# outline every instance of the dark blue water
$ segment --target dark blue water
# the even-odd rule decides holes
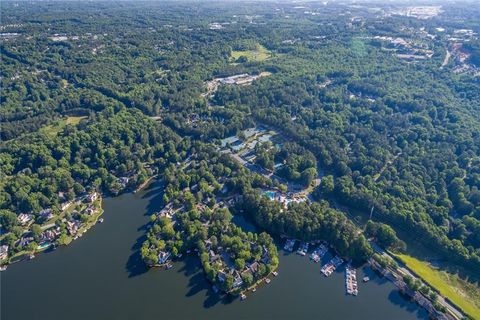
[[[280,275],[269,284],[261,287],[244,301],[223,299],[213,293],[204,278],[197,257],[187,257],[184,261],[176,262],[173,270],[146,270],[138,255],[138,249],[143,240],[150,214],[161,207],[161,184],[155,181],[146,191],[104,200],[104,223],[97,225],[81,238],[70,245],[45,254],[40,254],[33,261],[24,261],[10,266],[7,271],[1,273],[1,320],[46,319],[52,320],[99,319],[271,319],[387,319],[392,320],[427,319],[426,312],[402,297],[391,283],[379,278],[369,270],[359,270],[359,279],[366,273],[373,281],[359,284],[359,297],[345,296],[343,268],[328,279],[320,275],[320,264],[312,263],[305,257],[280,252]]]

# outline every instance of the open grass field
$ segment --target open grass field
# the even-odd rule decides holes
[[[473,319],[480,320],[480,288],[477,286],[459,278],[457,275],[450,274],[446,272],[435,269],[428,263],[417,259],[408,255],[400,254],[396,254],[396,257],[400,259],[405,265],[416,273],[427,283],[432,287],[439,291],[441,295],[449,299],[459,307]]]
[[[266,48],[259,44],[258,43],[255,50],[233,51],[231,53],[231,57],[233,61],[236,61],[239,57],[244,56],[249,60],[247,61],[263,61],[271,57],[271,55],[270,51],[266,49]]]
[[[56,123],[51,125],[46,126],[40,129],[40,130],[49,135],[55,135],[59,132],[67,125],[72,125],[76,126],[81,120],[86,118],[86,116],[82,116],[78,117],[68,117],[65,119],[60,120]]]

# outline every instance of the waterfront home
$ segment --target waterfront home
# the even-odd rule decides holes
[[[26,225],[28,223],[33,220],[33,215],[29,214],[21,213],[17,218],[18,220],[21,225]]]
[[[254,275],[258,270],[259,264],[257,263],[259,262],[254,262],[248,267],[248,271],[249,269]]]
[[[56,239],[59,234],[60,233],[55,231],[55,230],[50,229],[45,231],[41,234],[40,239],[43,242],[52,242]]]
[[[34,240],[34,238],[30,236],[25,236],[18,240],[19,241],[15,244],[21,248],[23,248],[27,246],[28,244]]]
[[[217,275],[218,278],[220,282],[224,282],[226,280],[227,274],[222,270],[220,270]]]
[[[236,288],[241,286],[242,284],[243,286],[243,281],[239,272],[235,270],[234,275],[233,287]]]
[[[75,220],[73,221],[68,221],[66,222],[67,226],[67,229],[70,235],[75,235],[78,231],[78,230],[81,225],[80,221]]]
[[[209,250],[208,254],[209,256],[209,260],[210,264],[212,264],[217,261],[221,259],[220,255],[216,254],[215,253],[213,250]]]
[[[130,180],[130,178],[128,177],[119,177],[121,178],[117,178],[117,182],[121,185],[122,188],[125,188]]]
[[[7,245],[4,245],[0,246],[0,260],[4,260],[8,258],[8,252],[9,246]]]
[[[86,199],[89,202],[93,202],[98,199],[99,195],[97,192],[92,192],[94,193],[89,194]]]
[[[161,251],[158,256],[159,264],[162,264],[166,263],[169,258],[170,258],[171,254],[170,252],[166,251]]]
[[[269,256],[267,248],[264,246],[262,246],[262,256],[261,261],[266,264],[269,264],[270,262],[270,256]]]
[[[88,206],[86,210],[85,209],[85,213],[88,215],[91,215],[95,213],[95,207],[93,205],[89,205],[91,206]]]

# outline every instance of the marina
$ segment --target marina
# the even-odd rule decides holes
[[[358,285],[356,275],[356,270],[349,265],[347,265],[345,271],[345,282],[347,294],[353,295],[356,296],[358,295]]]

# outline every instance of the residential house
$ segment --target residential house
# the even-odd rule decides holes
[[[43,219],[48,220],[53,218],[54,216],[52,212],[52,209],[45,209],[41,211],[40,210],[39,214]]]
[[[129,177],[119,177],[121,178],[117,178],[117,182],[123,187],[121,188],[125,188],[127,185],[130,179]]]
[[[45,231],[44,231],[41,236],[41,242],[52,242],[57,238],[58,234],[59,233],[52,229],[50,229]]]
[[[21,225],[25,225],[32,220],[33,220],[33,215],[29,214],[28,214],[23,213],[18,216],[18,220]]]
[[[258,262],[254,262],[247,268],[253,273],[251,274],[256,274],[256,273],[258,270],[259,265]]]
[[[7,259],[8,255],[8,251],[9,247],[8,245],[3,245],[1,246],[0,247],[0,260],[2,260]]]
[[[220,282],[222,282],[226,281],[227,275],[223,270],[222,270],[218,272],[217,275],[218,278]]]
[[[161,251],[158,256],[159,264],[162,264],[166,263],[169,258],[170,258],[171,254],[170,252],[166,251]]]
[[[72,221],[67,221],[67,229],[70,235],[75,235],[78,231],[81,225],[81,222],[76,220]]]
[[[99,195],[97,192],[92,192],[94,193],[89,194],[86,199],[87,199],[88,202],[93,202],[98,199]]]
[[[90,215],[94,214],[95,210],[95,207],[93,205],[89,205],[91,206],[88,206],[86,210],[85,209],[85,213],[88,215]]]
[[[22,237],[19,241],[18,239],[18,243],[17,243],[20,248],[24,248],[25,247],[31,242],[35,239],[34,238],[30,236],[24,236],[26,237]]]
[[[268,252],[268,251],[265,246],[262,246],[262,256],[261,260],[263,263],[268,264],[270,263],[270,258]]]
[[[234,276],[233,287],[236,288],[241,286],[242,284],[243,286],[243,281],[239,272],[237,271],[235,271]]]

